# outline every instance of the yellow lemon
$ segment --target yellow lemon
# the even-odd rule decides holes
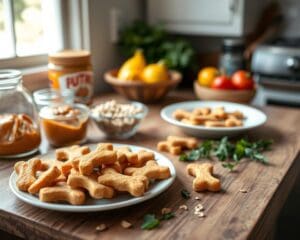
[[[127,60],[121,67],[118,73],[118,74],[117,78],[121,80],[131,81],[135,80],[139,80],[139,77],[146,65],[146,61],[143,54],[142,50],[138,50],[140,49],[136,50],[134,56]]]
[[[168,81],[169,79],[168,69],[167,68],[163,62],[159,62],[154,64],[149,64],[149,65],[145,67],[141,75],[141,78],[145,83],[152,84],[160,82]]]

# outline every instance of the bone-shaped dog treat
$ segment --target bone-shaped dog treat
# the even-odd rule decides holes
[[[56,154],[56,159],[60,161],[62,161],[73,160],[73,159],[89,153],[90,151],[89,147],[88,146],[84,146],[80,147],[79,145],[74,145],[74,146],[57,149],[55,152]]]
[[[186,148],[191,149],[196,148],[198,144],[198,140],[196,138],[190,137],[185,137],[173,136],[169,136],[168,135],[167,140],[172,146],[179,146],[183,148]]]
[[[118,191],[124,192],[128,192],[133,196],[138,197],[144,195],[145,192],[148,187],[149,181],[146,176],[127,176],[119,173],[114,170],[114,169],[110,168],[106,168],[102,170],[103,175],[99,176],[98,178],[98,182],[102,184],[113,188]]]
[[[219,119],[214,115],[210,114],[208,115],[203,115],[205,116],[199,115],[201,116],[193,115],[191,116],[189,120],[195,123],[197,124],[195,125],[202,125],[207,121],[215,121]]]
[[[160,141],[162,142],[158,142],[157,147],[157,148],[159,151],[168,152],[173,155],[177,155],[181,154],[182,150],[183,149],[179,146],[172,146],[170,142],[166,141]]]
[[[73,188],[83,188],[87,190],[92,198],[98,199],[107,198],[111,198],[114,196],[114,192],[113,188],[105,186],[97,182],[97,178],[89,177],[81,175],[80,174],[73,171],[69,176],[68,179],[67,184]]]
[[[217,119],[223,119],[227,118],[227,113],[225,111],[224,107],[217,107],[213,109],[211,113],[213,116],[217,117]]]
[[[134,167],[139,167],[144,166],[146,162],[150,160],[154,160],[155,158],[155,156],[153,152],[148,151],[144,150],[141,150],[137,152],[138,159],[137,163],[133,164],[130,165]]]
[[[108,165],[103,165],[102,168],[111,168],[115,169],[118,173],[123,173],[124,169],[128,167],[128,165],[129,167],[128,162],[122,162],[116,161],[115,163]]]
[[[232,116],[236,118],[237,119],[241,120],[244,119],[244,114],[242,112],[238,111],[233,111],[235,112],[228,113],[228,117],[232,117]]]
[[[17,186],[19,190],[24,191],[28,191],[28,189],[36,180],[36,172],[42,169],[42,165],[41,160],[37,158],[34,158],[28,161],[29,162],[21,161],[17,162],[14,166],[14,169],[18,175],[18,177],[16,183]]]
[[[199,123],[195,121],[188,119],[184,119],[186,118],[180,120],[180,121],[185,124],[194,125],[198,125]]]
[[[66,185],[58,185],[60,186],[46,187],[41,189],[39,193],[39,199],[44,202],[59,202],[64,201],[62,202],[67,202],[73,205],[82,205],[85,201],[85,193],[82,191],[78,189],[73,189],[70,187]]]
[[[118,160],[120,163],[127,162],[134,164],[137,164],[138,162],[138,157],[137,153],[131,152],[131,149],[128,147],[120,147],[116,149],[117,153],[117,156]]]
[[[79,157],[79,170],[81,174],[89,176],[93,171],[93,169],[100,166],[104,164],[113,164],[117,159],[117,155],[115,151],[108,150],[105,150],[101,151],[93,151],[88,154]]]
[[[147,162],[145,166],[140,168],[130,167],[125,169],[124,172],[126,175],[137,176],[142,175],[140,176],[145,176],[150,179],[166,179],[170,177],[170,171],[168,167],[164,166],[159,166],[156,161],[152,160],[151,160]]]
[[[28,188],[28,192],[32,194],[38,193],[40,190],[42,188],[50,186],[56,183],[56,178],[60,176],[61,172],[60,171],[56,166],[51,166],[47,171],[43,172],[35,182]]]
[[[181,109],[178,109],[174,111],[172,115],[173,115],[174,118],[180,121],[180,120],[185,119],[189,119],[191,115],[191,113],[185,110]]]
[[[206,115],[210,114],[211,110],[210,108],[204,107],[202,108],[195,108],[192,112],[193,115]]]
[[[113,148],[113,144],[109,143],[99,143],[97,146],[96,151],[111,150],[112,152]]]
[[[64,163],[63,163],[61,167],[62,174],[65,176],[68,176],[71,170],[75,165],[76,167],[78,163],[73,163],[73,161],[68,161]]]
[[[188,174],[195,177],[193,181],[193,189],[196,191],[206,191],[204,190],[213,191],[220,191],[221,187],[221,185],[220,180],[212,176],[213,172],[213,165],[209,163],[205,163],[201,164],[192,163],[187,165],[187,170]]]
[[[206,121],[204,125],[207,127],[225,127],[226,125],[225,126],[225,121]]]
[[[231,117],[225,120],[225,126],[228,127],[242,126],[242,121],[234,117]]]
[[[77,159],[81,156],[89,153],[90,151],[89,147],[85,146],[80,147],[79,145],[74,145],[74,146],[62,148],[56,150],[56,159],[60,161],[66,161],[62,164],[61,168],[62,174],[66,176],[70,173],[70,171],[74,166],[78,166],[78,164],[79,164]]]
[[[41,174],[45,171],[52,167],[52,166],[56,166],[61,172],[60,176],[55,179],[55,182],[65,182],[67,178],[67,176],[66,172],[63,172],[63,167],[65,163],[65,162],[60,161],[56,160],[51,159],[53,160],[43,160],[42,163],[42,167],[41,171],[43,172],[37,172],[39,175],[37,176],[41,176]],[[68,172],[70,171],[68,168]]]

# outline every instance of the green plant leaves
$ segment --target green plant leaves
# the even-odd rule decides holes
[[[140,48],[144,50],[144,54],[146,59],[148,63],[152,63],[157,62],[160,60],[164,60],[168,68],[180,71],[182,72],[189,68],[192,69],[195,63],[194,61],[195,55],[195,50],[188,41],[181,39],[171,39],[171,38],[164,29],[162,25],[151,26],[142,21],[135,21],[134,23],[123,30],[120,35],[120,39],[119,44],[122,54],[127,58],[131,57],[136,49]]]

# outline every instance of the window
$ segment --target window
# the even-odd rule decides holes
[[[8,68],[6,67],[19,68],[45,64],[47,61],[47,52],[59,50],[63,48],[62,14],[61,13],[63,4],[61,0],[0,0],[0,68]]]

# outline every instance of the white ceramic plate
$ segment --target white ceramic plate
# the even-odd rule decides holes
[[[19,199],[31,205],[42,208],[47,209],[66,212],[92,212],[109,210],[116,209],[140,203],[155,197],[169,188],[174,181],[176,176],[176,171],[174,166],[170,160],[162,155],[150,149],[145,148],[132,145],[114,144],[114,146],[118,147],[125,146],[129,146],[132,150],[134,152],[141,150],[146,150],[151,151],[155,153],[155,157],[159,165],[165,166],[169,167],[171,173],[171,177],[165,180],[157,181],[150,185],[149,190],[141,197],[133,197],[126,193],[117,195],[117,197],[110,199],[106,199],[96,200],[88,197],[86,203],[83,205],[76,205],[76,206],[65,203],[47,203],[40,201],[36,195],[32,195],[21,191],[17,189],[16,182],[17,176],[15,172],[12,173],[9,180],[9,184],[12,191]],[[54,151],[47,154],[41,156],[41,159],[54,159]],[[96,148],[96,144],[91,144],[93,145],[87,145],[92,149]]]
[[[232,137],[243,133],[251,129],[253,129],[262,125],[266,122],[267,116],[263,112],[252,107],[240,104],[228,102],[218,101],[187,101],[169,105],[161,110],[161,117],[166,121],[182,129],[186,134],[202,138],[219,138],[225,136]],[[195,126],[183,123],[177,120],[172,117],[173,112],[177,109],[184,109],[190,111],[198,107],[209,107],[213,108],[222,106],[226,109],[224,110],[229,112],[238,111],[242,112],[246,118],[244,119],[243,123],[244,125],[240,127],[215,127]]]

